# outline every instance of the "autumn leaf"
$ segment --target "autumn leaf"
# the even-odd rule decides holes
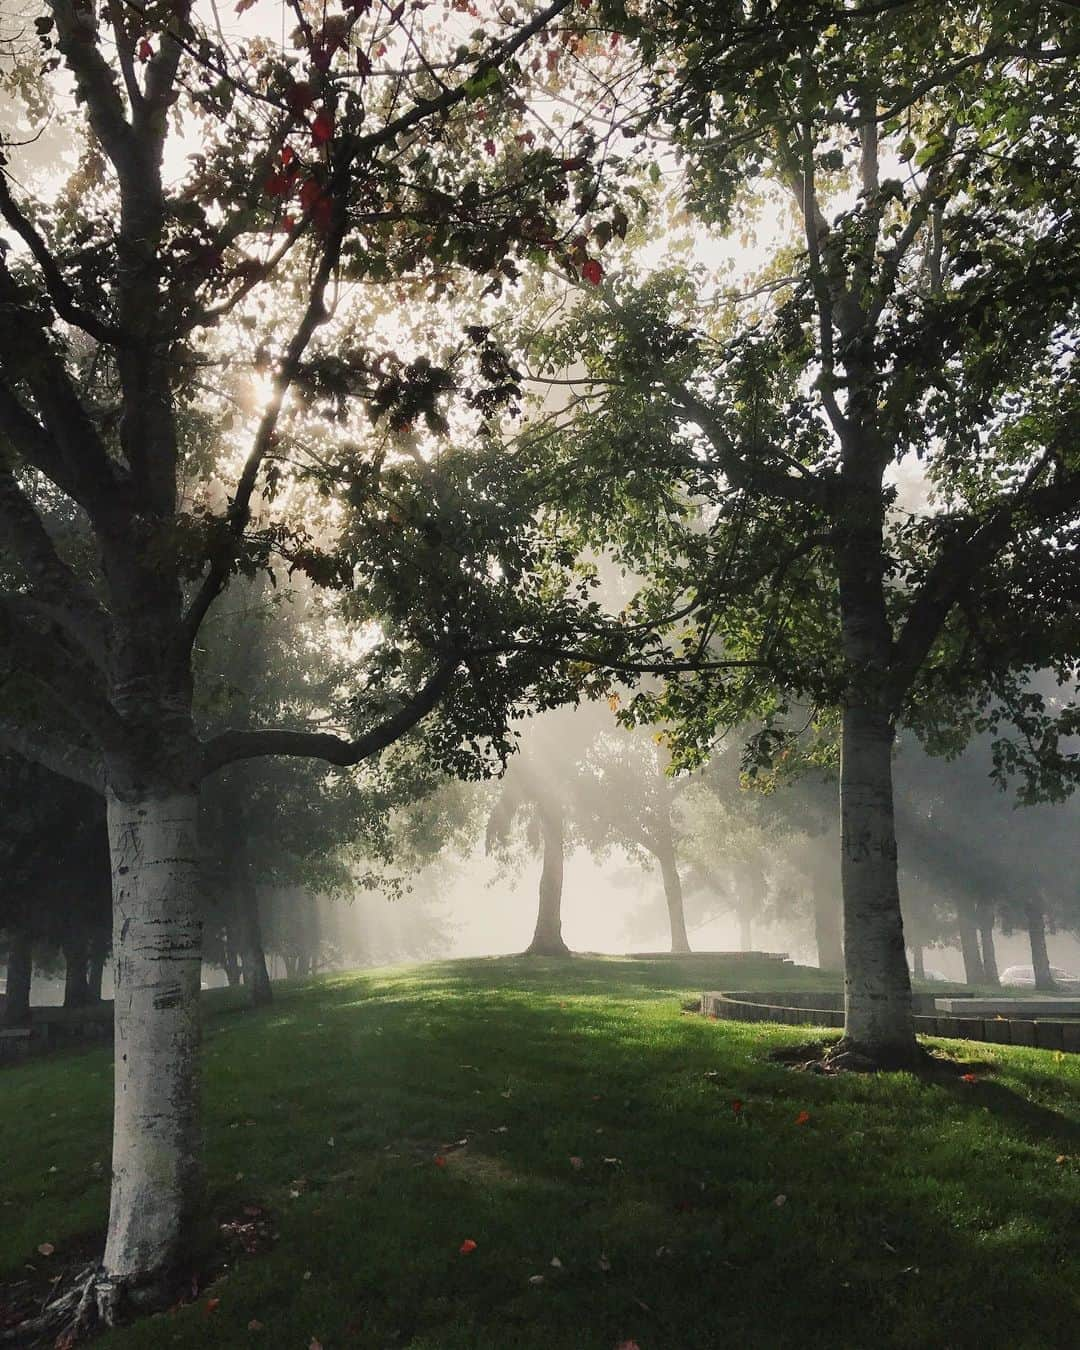
[[[323,1350],[322,1342],[313,1337],[309,1343],[308,1350]]]
[[[787,1201],[787,1196],[784,1194],[778,1194],[772,1202],[775,1207],[779,1208],[784,1206]]]
[[[578,1156],[571,1156],[569,1160],[571,1167],[575,1170],[581,1170],[584,1165],[583,1159]]]
[[[144,63],[150,60],[153,55],[153,49],[148,39],[144,37],[140,39],[137,48],[137,56],[139,61]]]
[[[242,14],[254,6],[257,0],[239,0],[235,7],[235,13],[238,15]]]
[[[247,1325],[247,1330],[254,1332],[265,1330],[265,1324],[258,1319],[252,1318]],[[254,3],[254,0],[249,0],[249,3]]]
[[[295,82],[289,86],[285,96],[286,103],[291,112],[298,115],[310,108],[314,101],[315,94],[311,85],[306,82]]]
[[[446,1158],[441,1155],[435,1155],[434,1160],[434,1164],[438,1167],[445,1168],[446,1164]]]
[[[798,1127],[805,1124],[810,1120],[810,1116],[808,1112],[802,1109],[797,1115],[794,1122]]]
[[[583,264],[581,270],[582,278],[594,286],[598,286],[603,276],[603,268],[599,261],[594,259],[590,259]]]
[[[211,1314],[217,1310],[220,1305],[220,1298],[213,1297],[206,1300],[204,1307],[205,1314]]]
[[[978,1082],[977,1076],[971,1072],[961,1075],[961,1081],[969,1084]]]
[[[326,143],[330,140],[333,134],[333,120],[331,115],[328,111],[324,110],[318,113],[311,126],[312,140],[312,145],[317,147]]]
[[[36,1249],[39,1254],[45,1257],[49,1257],[55,1252],[55,1248],[54,1244],[47,1242],[42,1242]]]
[[[732,1102],[732,1109],[735,1116],[739,1116],[743,1110],[743,1103],[741,1099],[734,1099]]]
[[[465,1255],[470,1254],[477,1249],[477,1243],[471,1239],[465,1239],[462,1243],[459,1249],[460,1254]]]
[[[639,1344],[633,1340],[625,1340],[616,1344],[614,1350],[640,1350]]]

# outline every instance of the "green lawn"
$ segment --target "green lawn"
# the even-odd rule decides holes
[[[776,1347],[992,1347],[1055,1350],[1080,1343],[1080,1057],[952,1042],[951,1049],[980,1063],[977,1083],[900,1076],[824,1078],[790,1071],[768,1060],[769,1049],[806,1039],[806,1029],[710,1022],[681,1012],[681,1002],[702,988],[828,987],[817,971],[679,960],[505,958],[342,976],[306,985],[278,986],[276,1006],[256,1015],[210,998],[206,1037],[207,1239],[229,1265],[192,1305],[111,1334],[98,1344],[112,1347],[306,1347],[435,1350],[611,1350],[626,1339],[646,1350]],[[96,1049],[0,1072],[0,1280],[18,1277],[28,1262],[57,1272],[82,1259],[105,1222],[110,1056]],[[266,1209],[273,1246],[249,1256],[218,1225],[263,1221],[244,1207]]]

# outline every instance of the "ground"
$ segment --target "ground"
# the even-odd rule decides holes
[[[209,1220],[194,1268],[197,1296],[171,1312],[103,1337],[100,1350],[178,1346],[429,1350],[610,1350],[628,1340],[647,1350],[911,1347],[1054,1350],[1080,1341],[1080,1057],[941,1042],[971,1060],[975,1081],[894,1075],[822,1078],[771,1062],[769,1051],[807,1039],[807,1029],[711,1022],[684,1012],[682,1004],[701,988],[825,987],[819,973],[703,960],[513,959],[465,961],[278,986],[275,1006],[259,1013],[238,1009],[230,992],[208,999],[205,1099]],[[32,1288],[86,1260],[104,1230],[111,1071],[106,1050],[69,1053],[0,1072],[0,1281]]]

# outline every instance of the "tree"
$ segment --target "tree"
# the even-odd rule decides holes
[[[51,0],[35,28],[61,102],[66,79],[74,83],[75,106],[63,114],[79,166],[63,187],[21,168],[28,150],[9,138],[0,201],[7,248],[0,260],[0,513],[19,579],[0,596],[0,634],[18,689],[17,713],[3,723],[4,743],[106,795],[116,911],[116,1081],[111,1209],[103,1266],[59,1309],[112,1322],[126,1302],[163,1299],[181,1261],[198,1195],[197,1020],[201,908],[196,841],[200,784],[225,766],[265,755],[297,755],[347,767],[381,751],[443,702],[449,719],[436,751],[461,764],[460,725],[497,736],[518,666],[461,660],[468,643],[454,612],[403,618],[366,667],[349,725],[330,730],[281,724],[198,737],[193,717],[193,653],[204,620],[234,572],[259,570],[275,551],[320,580],[347,584],[353,574],[287,510],[297,419],[336,417],[355,398],[398,434],[415,422],[446,425],[435,404],[461,376],[479,409],[497,410],[516,387],[480,339],[461,344],[458,374],[327,332],[339,281],[381,280],[452,264],[513,275],[512,256],[530,247],[521,202],[568,172],[548,148],[507,186],[477,172],[476,107],[498,107],[520,50],[570,3],[559,0],[530,16],[514,14],[450,50],[443,79],[426,58],[415,73],[403,68],[413,19],[386,3],[313,19],[297,4],[293,56],[255,37],[231,49],[200,26],[189,4],[98,9],[84,0]],[[341,451],[322,488],[343,503],[378,501],[384,533],[397,529],[379,483],[386,445]],[[257,414],[229,429],[224,407],[244,367],[256,383]],[[47,527],[55,500],[79,520],[80,549],[68,551]],[[168,143],[198,140],[187,176],[172,186],[163,170]],[[209,396],[199,378],[215,368],[222,377]],[[201,419],[213,434],[200,440],[188,432]],[[216,507],[214,482],[229,483]],[[384,564],[368,557],[366,577]]]
[[[1029,596],[1063,597],[1074,583],[1080,472],[1072,431],[1080,398],[1073,350],[1077,328],[1077,36],[1064,9],[1005,3],[840,9],[782,5],[748,15],[741,6],[651,7],[626,28],[651,73],[649,102],[625,114],[629,130],[662,129],[678,207],[695,213],[704,240],[755,211],[742,186],[749,181],[758,204],[793,209],[800,239],[777,246],[760,274],[734,290],[703,266],[608,278],[561,330],[532,344],[538,365],[571,375],[579,413],[563,443],[568,510],[576,504],[587,536],[652,581],[627,621],[669,614],[672,655],[700,672],[670,679],[662,695],[639,694],[627,715],[679,725],[688,764],[707,754],[718,728],[757,713],[767,720],[759,742],[776,750],[787,743],[793,699],[816,711],[839,709],[846,1025],[836,1062],[908,1067],[917,1060],[898,886],[891,761],[896,727],[939,708],[950,679],[988,683],[977,649],[1000,671],[1026,660],[1021,631],[1066,666],[1077,654],[1075,623],[1046,624]],[[937,499],[898,506],[894,474],[916,459]],[[985,603],[1001,632],[980,622]]]

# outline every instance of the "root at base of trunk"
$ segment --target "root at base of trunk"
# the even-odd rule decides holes
[[[535,942],[534,940],[522,954],[526,956],[542,956],[551,957],[568,956],[572,954],[569,948],[563,943],[555,943],[547,941]]]
[[[108,1276],[101,1267],[88,1267],[75,1276],[67,1287],[47,1304],[40,1314],[0,1333],[0,1344],[26,1348],[50,1345],[55,1350],[70,1350],[93,1336],[118,1324],[126,1311],[145,1311],[164,1306],[167,1300],[159,1284],[137,1284]]]

